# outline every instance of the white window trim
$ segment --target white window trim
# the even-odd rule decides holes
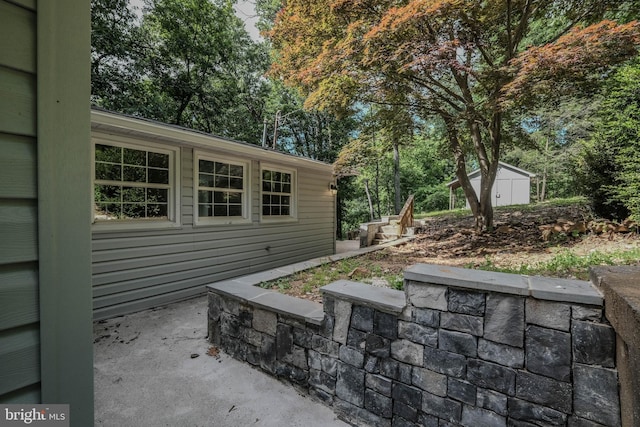
[[[261,163],[259,176],[260,208],[259,210],[261,222],[266,223],[271,223],[294,222],[298,220],[298,192],[297,185],[298,187],[297,171],[298,170],[268,163]],[[274,216],[266,216],[262,214],[262,197],[263,193],[262,186],[262,175],[264,170],[266,170],[291,174],[292,179],[291,192],[291,199],[290,214],[288,215]]]
[[[91,185],[91,206],[92,230],[97,231],[120,231],[177,228],[181,227],[181,213],[180,206],[181,194],[180,190],[181,184],[180,168],[181,162],[180,148],[173,146],[154,143],[120,136],[110,135],[106,136],[91,136],[91,150],[92,154],[91,163],[92,174]],[[169,188],[168,219],[141,219],[119,220],[95,220],[95,209],[94,189],[95,181],[95,148],[96,144],[110,145],[119,147],[152,151],[168,154],[170,159],[169,176]]]
[[[251,224],[251,162],[242,160],[236,158],[198,150],[194,150],[193,161],[193,218],[194,226],[226,225],[239,224]],[[199,213],[199,201],[198,197],[199,185],[199,160],[204,160],[231,164],[243,167],[242,217],[206,217],[200,218]]]

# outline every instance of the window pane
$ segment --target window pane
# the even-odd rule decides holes
[[[263,181],[262,186],[262,190],[265,191],[270,192],[271,190],[271,182],[267,181]]]
[[[108,162],[115,163],[121,163],[121,157],[122,149],[123,148],[99,144],[95,144],[95,160],[98,161]]]
[[[142,167],[128,166],[124,166],[123,171],[123,181],[132,182],[146,182],[146,168]]]
[[[198,213],[200,217],[211,217],[212,215],[212,205],[207,204],[207,205],[200,204],[198,208]]]
[[[243,177],[243,166],[237,165],[230,165],[230,176],[235,177]]]
[[[156,153],[152,152],[148,152],[148,157],[149,159],[148,166],[153,167],[169,169],[169,155],[167,154]]]
[[[281,184],[280,182],[276,182],[272,184],[273,186],[273,190],[271,191],[277,192],[281,192],[282,190]]]
[[[199,190],[198,193],[198,199],[199,203],[212,203],[212,192],[210,191],[205,191]]]
[[[227,201],[227,193],[225,192],[220,192],[216,191],[215,193],[214,191],[214,203],[226,203]]]
[[[123,204],[123,217],[126,218],[136,219],[137,218],[145,218],[145,204]]]
[[[218,217],[219,216],[228,216],[227,211],[227,206],[225,205],[214,205],[214,216]]]
[[[119,219],[121,216],[121,205],[119,204],[97,203],[97,207],[98,211],[97,215],[96,215],[98,219]]]
[[[115,186],[95,184],[94,189],[94,196],[95,202],[119,202],[120,200],[121,191],[119,186]]]
[[[280,204],[280,196],[276,195],[272,195],[271,198],[271,204],[275,205]]]
[[[229,188],[229,177],[216,175],[215,180],[215,187],[218,188]]]
[[[151,169],[150,167],[149,172],[149,178],[148,182],[150,183],[165,184],[169,184],[169,172],[168,170],[158,169]]]
[[[281,215],[290,215],[290,208],[287,206],[282,206],[281,209]]]
[[[151,188],[147,189],[147,202],[152,203],[156,202],[167,203],[168,201],[168,190],[166,189],[158,189]]]
[[[124,148],[123,155],[123,164],[142,166],[146,166],[146,151],[136,150],[134,149]]]
[[[282,182],[289,183],[291,182],[291,174],[287,173],[283,173],[282,176]]]
[[[95,179],[100,180],[121,181],[122,177],[121,176],[121,165],[115,165],[103,163],[96,163],[95,168]]]
[[[234,189],[239,189],[239,190],[243,189],[243,179],[241,178],[230,178],[229,184],[229,188]]]
[[[201,174],[203,173],[199,174],[199,186],[204,187],[213,187],[213,180],[214,176],[213,175],[205,174]]]
[[[240,205],[230,205],[229,208],[229,216],[242,216],[242,206]]]
[[[270,195],[263,194],[262,199],[262,203],[263,205],[267,205],[270,204]]]
[[[287,207],[290,203],[290,197],[288,196],[282,196],[281,199],[281,205],[287,205]]]
[[[165,204],[151,204],[147,205],[147,217],[152,218],[167,218],[168,216],[168,206]]]
[[[220,163],[216,162],[215,165],[215,173],[217,174],[229,176],[229,165],[225,163]]]
[[[283,184],[282,188],[282,192],[285,193],[290,194],[291,192],[291,184]]]
[[[263,206],[262,209],[262,215],[267,216],[271,215],[270,214],[270,207],[268,206]]]
[[[123,187],[122,192],[123,202],[130,202],[128,203],[134,202],[145,203],[145,189],[143,188],[127,187]]]
[[[242,201],[242,197],[241,193],[229,192],[228,195],[228,202],[231,203],[240,204]]]
[[[267,170],[264,170],[262,173],[262,179],[268,181],[272,180],[271,179],[271,171]]]
[[[280,215],[280,207],[278,206],[272,206],[271,209],[271,215]]]
[[[272,172],[273,180],[273,181],[280,182],[281,180],[281,172]]]
[[[214,172],[214,162],[205,160],[199,160],[199,172],[209,173],[213,174]]]

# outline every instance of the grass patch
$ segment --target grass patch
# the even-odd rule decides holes
[[[317,291],[321,287],[335,281],[343,279],[372,284],[375,279],[386,281],[392,289],[403,290],[403,273],[384,268],[376,262],[384,255],[375,252],[360,256],[337,261],[326,264],[288,276],[259,284],[261,288],[277,290],[284,293],[295,294],[305,294]]]
[[[494,212],[503,212],[522,211],[526,212],[535,211],[547,207],[561,207],[586,205],[588,202],[584,196],[575,196],[577,197],[551,199],[543,202],[517,205],[494,207]],[[418,213],[413,216],[417,219],[430,218],[445,218],[443,217],[459,218],[473,215],[471,214],[471,209],[461,208],[460,209],[437,211],[425,213]]]
[[[501,267],[494,264],[488,256],[484,263],[475,268],[482,270],[529,275],[535,275],[570,278],[576,278],[582,280],[589,280],[589,268],[593,266],[619,265],[637,265],[640,261],[640,247],[624,251],[602,252],[598,251],[594,251],[586,255],[577,255],[569,250],[565,250],[559,253],[548,261],[531,264],[525,264],[515,267]]]

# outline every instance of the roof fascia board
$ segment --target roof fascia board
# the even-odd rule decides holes
[[[92,132],[114,133],[119,135],[133,137],[149,137],[156,141],[168,143],[179,146],[188,146],[201,149],[222,151],[228,154],[237,155],[260,160],[266,160],[279,163],[320,170],[333,173],[333,165],[319,161],[275,151],[271,149],[240,142],[225,139],[211,135],[192,131],[144,119],[140,119],[99,110],[91,110]]]
[[[517,173],[530,177],[536,177],[536,174],[528,172],[524,170],[503,162],[499,160],[499,166],[509,169]],[[474,178],[480,173],[480,169],[476,169],[467,175],[470,179]],[[460,180],[456,179],[446,184],[450,187],[455,185]]]

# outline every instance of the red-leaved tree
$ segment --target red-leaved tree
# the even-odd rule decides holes
[[[446,127],[449,147],[456,163],[456,174],[472,209],[478,231],[493,227],[491,191],[496,176],[502,145],[508,135],[511,112],[598,82],[609,68],[635,55],[640,41],[640,27],[636,21],[623,24],[602,20],[608,12],[626,2],[622,0],[339,0],[287,0],[268,35],[275,49],[275,60],[271,72],[307,94],[307,106],[337,111],[368,103],[388,104],[406,108],[421,117],[438,117]],[[480,194],[476,194],[467,176],[467,157],[471,153],[481,172]]]

